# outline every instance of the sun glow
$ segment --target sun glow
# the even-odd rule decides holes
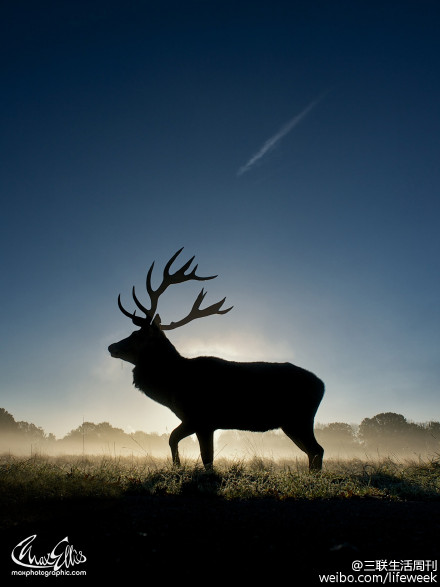
[[[279,362],[288,361],[293,361],[295,352],[288,342],[279,340],[276,344],[268,345],[267,341],[261,333],[241,332],[240,333],[228,334],[218,337],[214,340],[210,340],[194,337],[187,338],[178,343],[178,348],[182,355],[191,358],[203,355],[216,356],[227,360],[238,361],[275,361]]]

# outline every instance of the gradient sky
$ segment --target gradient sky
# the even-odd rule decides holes
[[[195,254],[200,273],[219,277],[207,284],[206,305],[226,296],[231,313],[199,320],[168,335],[183,355],[212,354],[239,360],[291,361],[313,371],[326,382],[326,394],[317,416],[317,422],[356,422],[384,411],[395,411],[416,422],[439,420],[440,244],[440,6],[437,0],[245,1],[188,0],[178,2],[63,0],[37,2],[12,0],[3,3],[0,36],[2,65],[1,114],[1,303],[0,404],[18,419],[31,422],[60,437],[84,421],[106,421],[125,430],[170,431],[179,422],[171,412],[147,399],[132,386],[131,366],[108,356],[107,345],[129,335],[134,327],[117,309],[117,294],[132,311],[131,285],[143,300],[146,271],[154,259],[156,281],[167,259],[183,245],[182,261]],[[177,286],[163,297],[159,309],[164,323],[184,316],[201,288],[196,283]]]

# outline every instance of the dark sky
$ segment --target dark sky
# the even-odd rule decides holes
[[[0,403],[19,420],[31,421],[56,434],[63,434],[83,421],[108,421],[123,428],[163,431],[177,420],[132,389],[130,368],[108,357],[107,345],[129,334],[134,326],[116,308],[118,292],[131,310],[131,285],[141,293],[148,267],[154,259],[158,270],[183,245],[182,261],[195,254],[202,273],[220,275],[208,285],[207,304],[226,296],[234,308],[229,314],[197,321],[169,335],[183,354],[209,353],[239,360],[292,361],[317,373],[326,382],[327,392],[317,420],[355,422],[383,411],[396,411],[415,421],[439,420],[439,316],[440,4],[436,1],[214,1],[157,2],[71,1],[35,2],[15,0],[3,2],[0,34],[2,66],[1,117],[1,253],[2,257]],[[183,317],[200,289],[186,283],[161,302],[165,321]]]

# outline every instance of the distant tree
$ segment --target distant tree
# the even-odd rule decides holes
[[[384,436],[382,435],[399,434],[407,425],[407,420],[403,415],[390,412],[385,413],[380,413],[371,418],[365,418],[361,423],[359,429],[359,437],[363,440],[369,439],[375,435]]]
[[[427,432],[436,440],[440,443],[440,422],[432,421],[431,421],[427,423],[426,428]]]
[[[439,455],[440,451],[440,422],[431,421],[424,424],[419,425],[418,427],[423,433],[423,441],[424,449],[429,452],[434,452]]]
[[[42,428],[30,423],[23,421],[18,422],[18,432],[22,435],[28,439],[34,441],[44,440],[46,438],[46,434]]]
[[[338,422],[330,423],[316,430],[316,435],[318,442],[324,446],[325,450],[329,453],[351,453],[359,449],[359,444],[354,430],[352,426],[346,423]]]
[[[388,412],[378,414],[371,418],[366,418],[361,422],[358,435],[360,440],[366,448],[391,451],[408,450],[414,426],[407,422],[406,418],[402,415],[396,413]]]
[[[18,429],[18,424],[15,420],[13,416],[3,408],[0,408],[0,433],[7,433],[16,432]]]
[[[64,438],[63,440],[78,440],[87,437],[88,441],[93,441],[114,442],[118,440],[122,440],[126,435],[122,429],[112,427],[108,422],[104,422],[97,424],[90,422],[85,422],[75,429],[70,431]]]
[[[352,443],[356,441],[356,437],[352,426],[346,423],[339,422],[329,423],[320,430],[321,438],[325,437],[329,440],[335,440],[333,441]]]
[[[14,417],[3,408],[0,408],[0,433],[7,434],[11,433],[14,434],[18,437],[22,437],[28,440],[37,441],[47,439],[47,436],[42,428],[25,421],[15,421]]]
[[[136,453],[152,454],[156,453],[164,453],[168,454],[169,448],[169,435],[164,434],[160,435],[157,433],[148,433],[141,431],[137,431],[129,435],[127,442],[127,447]]]
[[[334,435],[338,437],[347,441],[355,441],[355,435],[352,426],[346,423],[338,422],[333,423],[329,423],[324,429],[330,435]]]

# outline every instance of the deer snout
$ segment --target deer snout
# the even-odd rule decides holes
[[[122,341],[117,343],[114,343],[108,347],[109,352],[113,358],[121,359],[135,365],[137,361],[138,357],[138,353],[134,350],[129,347],[128,349],[126,344],[122,344],[126,341]]]
[[[117,358],[118,358],[117,347],[117,345],[115,344],[111,344],[108,348],[108,350],[112,357]]]

